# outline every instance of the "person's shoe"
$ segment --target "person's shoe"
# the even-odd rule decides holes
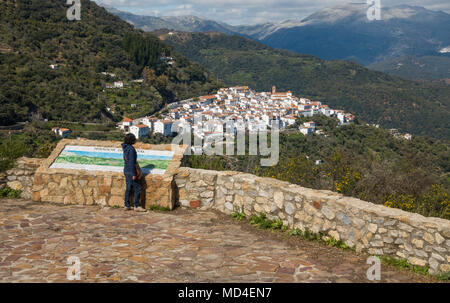
[[[136,207],[135,206],[134,211],[139,212],[146,212],[147,210],[141,207]]]
[[[130,207],[125,207],[125,211],[130,211],[133,209]]]

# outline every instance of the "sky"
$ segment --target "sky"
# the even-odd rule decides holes
[[[96,3],[110,5],[120,10],[129,12],[140,15],[157,16],[170,16],[193,15],[206,19],[225,22],[232,25],[251,24],[256,24],[268,22],[280,22],[289,19],[301,19],[323,8],[351,2],[351,0],[212,0],[106,0],[95,0]],[[440,10],[450,13],[450,0],[380,0],[382,5],[390,6],[402,4],[421,6],[431,10]],[[356,0],[355,2],[366,2],[366,0]]]

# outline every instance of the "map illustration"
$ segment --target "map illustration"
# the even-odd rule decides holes
[[[123,172],[124,161],[122,149],[118,148],[93,147],[83,146],[71,146],[67,145],[55,161],[49,168],[54,168],[80,170],[98,171]],[[146,150],[137,150],[138,156],[138,162],[142,170],[144,175],[153,174],[164,174],[170,163],[175,153],[168,151]]]

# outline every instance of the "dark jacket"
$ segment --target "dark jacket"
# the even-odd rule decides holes
[[[135,148],[129,144],[123,143],[122,146],[125,164],[124,167],[124,174],[128,175],[137,176],[136,171],[137,153]]]

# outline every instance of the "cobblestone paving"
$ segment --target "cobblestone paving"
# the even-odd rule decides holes
[[[101,208],[94,206],[64,206],[48,204],[37,204],[21,200],[0,200],[0,282],[66,282],[67,260],[69,256],[78,256],[81,261],[81,280],[91,282],[303,282],[366,282],[365,273],[369,266],[365,264],[366,256],[304,241],[295,246],[266,232],[259,231],[250,226],[236,223],[230,218],[214,212],[179,210],[173,213],[144,213],[126,212],[122,209]],[[382,267],[382,278],[384,282],[424,282],[426,278],[388,268]]]

